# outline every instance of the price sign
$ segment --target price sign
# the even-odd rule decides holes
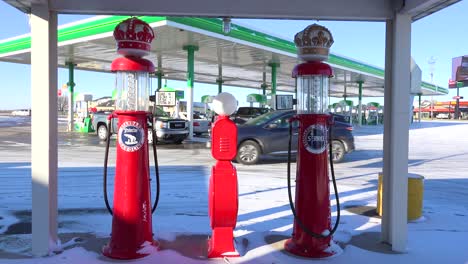
[[[176,93],[173,91],[169,92],[157,92],[156,95],[156,105],[163,106],[175,106],[176,104]]]
[[[293,109],[293,96],[291,95],[276,95],[276,110],[286,110]]]

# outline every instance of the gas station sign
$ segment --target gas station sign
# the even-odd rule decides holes
[[[293,109],[293,95],[276,95],[276,110],[288,110]]]
[[[156,105],[163,106],[175,106],[176,104],[176,92],[174,91],[170,91],[172,92],[157,92],[156,95]]]

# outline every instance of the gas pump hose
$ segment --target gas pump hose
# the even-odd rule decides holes
[[[334,227],[332,229],[328,234],[324,235],[313,232],[303,224],[303,222],[298,218],[293,201],[292,197],[291,186],[291,151],[292,131],[292,127],[293,119],[291,119],[289,123],[289,131],[288,154],[287,176],[288,184],[288,194],[290,207],[296,222],[299,226],[304,232],[312,237],[317,238],[326,238],[332,236],[336,231],[338,227],[340,220],[340,205],[334,170],[333,162],[332,145],[331,135],[332,128],[330,125],[329,134],[329,152],[330,168],[332,176],[332,181],[335,194],[337,212],[337,216]]]
[[[110,139],[112,134],[111,129],[112,122],[112,118],[109,118],[107,122],[107,130],[106,145],[105,149],[104,166],[103,188],[104,194],[104,199],[106,206],[107,209],[110,214],[113,215],[113,212],[109,204],[108,198],[107,195],[107,175],[108,159],[109,153]]]
[[[105,149],[104,168],[104,176],[103,183],[104,199],[106,207],[109,213],[113,216],[113,212],[109,204],[107,192],[107,175],[108,159],[109,153],[110,139],[112,135],[111,128],[112,122],[112,118],[110,118],[107,123],[108,130],[107,131],[106,145]],[[155,133],[154,126],[154,120],[152,117],[152,127],[153,131],[152,135],[153,139],[153,154],[155,165],[156,189],[156,196],[155,201],[152,208],[152,214],[156,210],[159,200],[160,188],[160,184],[159,169],[156,149],[157,137]]]
[[[152,208],[152,212],[153,214],[156,209],[159,201],[160,191],[160,186],[159,167],[158,162],[156,145],[157,143],[157,138],[155,126],[154,118],[155,117],[151,116],[152,126],[152,136],[153,140],[152,142],[153,150],[153,154],[155,166],[156,189],[156,194],[155,201]]]

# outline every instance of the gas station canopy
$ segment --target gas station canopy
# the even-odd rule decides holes
[[[163,74],[166,79],[186,81],[187,63],[187,52],[184,47],[195,46],[199,49],[195,53],[195,82],[214,84],[221,78],[224,85],[260,89],[265,73],[267,86],[271,87],[271,65],[277,65],[276,69],[277,91],[295,92],[295,83],[291,75],[293,67],[299,63],[296,53],[296,48],[293,42],[276,37],[238,25],[232,24],[230,34],[224,34],[222,30],[222,20],[215,18],[144,16],[138,17],[151,25],[156,35],[152,45],[151,55],[147,57],[157,66],[157,71]],[[117,56],[113,31],[116,25],[129,16],[97,16],[92,18],[60,26],[58,32],[58,65],[64,68],[68,62],[76,64],[76,69],[104,72],[110,72],[110,64]],[[357,97],[359,93],[359,83],[362,82],[362,97],[382,97],[384,93],[384,69],[373,66],[331,53],[328,62],[333,67],[334,76],[331,80],[330,97]],[[24,35],[0,41],[0,61],[28,64],[31,62],[31,35]],[[422,95],[437,95],[448,94],[448,89],[422,82],[421,87]]]

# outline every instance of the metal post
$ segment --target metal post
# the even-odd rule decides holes
[[[460,116],[459,109],[459,85],[457,81],[457,95],[456,100],[455,115],[455,119],[458,120]]]
[[[57,166],[58,158],[57,137],[58,133],[57,116],[57,13],[49,10],[47,2],[36,2],[31,5],[31,91],[32,104],[31,131],[31,166],[32,188],[32,254],[36,256],[46,256],[58,245],[57,226]]]
[[[276,97],[277,79],[277,67],[279,67],[279,64],[277,63],[270,63],[269,65],[271,68],[271,103],[272,108],[276,110]]]
[[[358,81],[359,88],[358,101],[358,125],[361,126],[362,126],[362,87],[363,81]]]
[[[266,88],[268,87],[266,83],[266,72],[263,72],[263,82],[261,86],[263,95],[266,96]]]
[[[157,76],[158,80],[157,87],[156,91],[159,91],[162,87],[162,78],[164,74],[163,75],[162,62],[162,55],[160,54],[158,54],[157,58],[158,64]]]
[[[408,99],[410,95],[410,64],[411,58],[410,54],[411,40],[411,16],[407,14],[394,13],[393,19],[386,20],[385,92],[384,97],[384,138],[383,147],[384,151],[383,164],[382,237],[383,242],[390,244],[395,252],[406,252],[407,238],[407,212],[408,160],[409,126],[408,118],[409,114]]]
[[[222,93],[222,86],[223,82],[222,77],[222,65],[220,62],[218,65],[218,79],[216,81],[218,85],[218,94]]]
[[[421,94],[418,94],[418,108],[419,106],[418,113],[418,120],[420,124],[421,121]]]
[[[69,80],[67,84],[69,91],[68,99],[69,103],[68,120],[68,131],[70,132],[74,131],[74,89],[75,85],[74,80],[74,68],[75,64],[72,62],[67,62],[66,65],[68,66]]]
[[[189,122],[189,134],[188,139],[193,139],[193,99],[194,93],[193,95],[194,83],[194,53],[198,50],[198,46],[189,45],[188,46],[184,46],[184,50],[187,50],[188,54],[187,61],[187,115]]]
[[[157,90],[155,91],[159,91],[162,87],[162,78],[163,74],[160,69],[159,71],[158,69],[157,75],[158,81],[157,86]]]
[[[218,85],[218,94],[221,93],[222,93],[222,85],[224,81],[221,79],[217,79],[216,82]]]

